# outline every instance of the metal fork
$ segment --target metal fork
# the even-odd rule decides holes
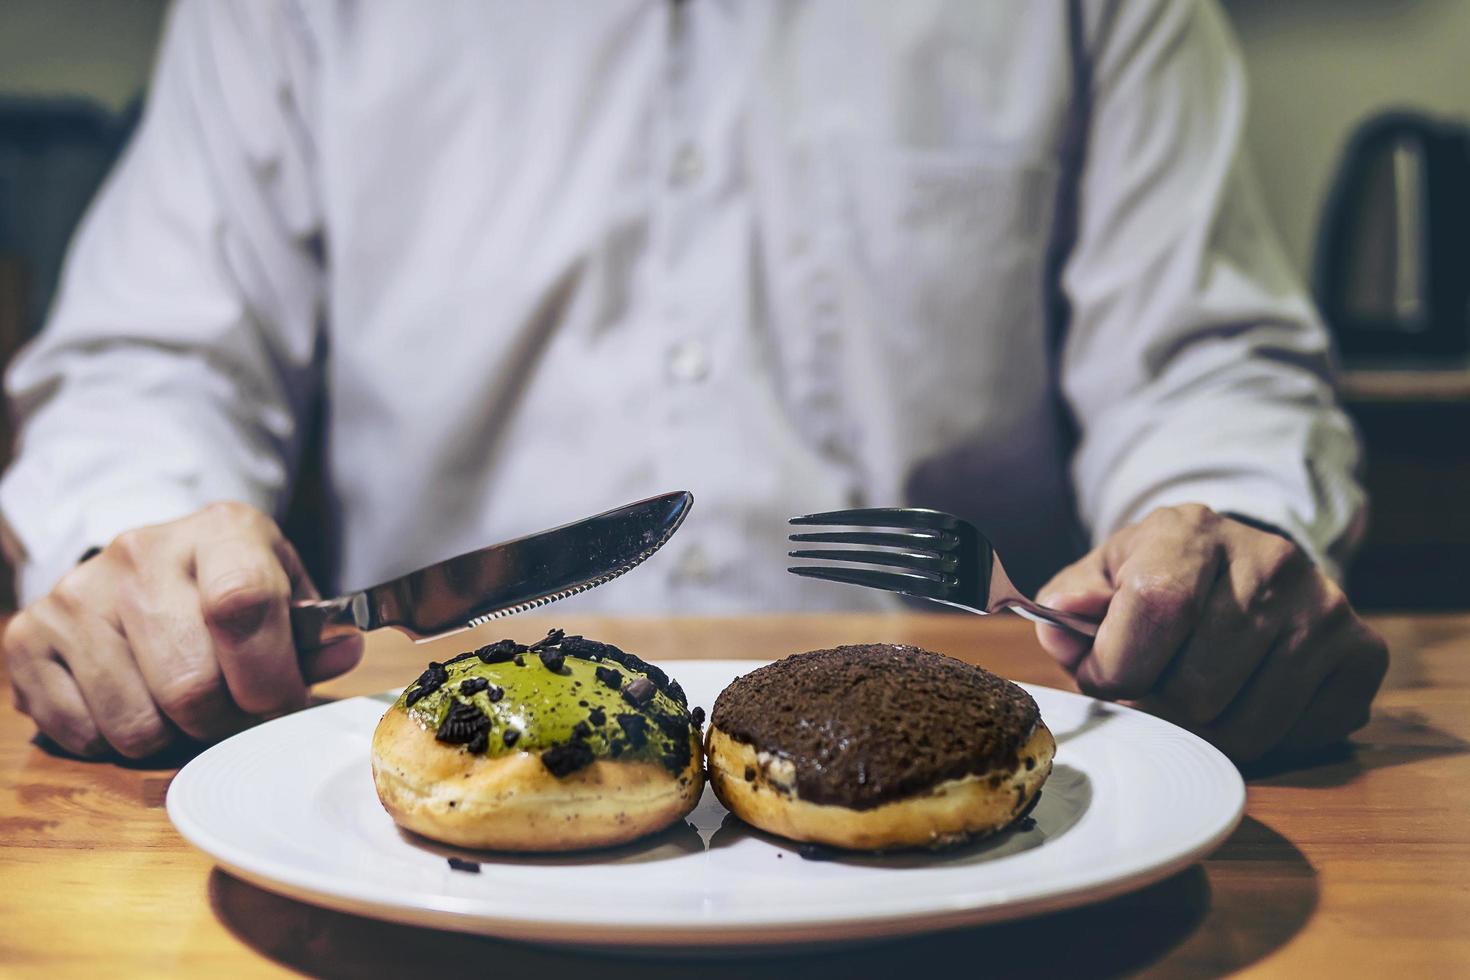
[[[1030,620],[1065,628],[1086,636],[1095,636],[1099,624],[1093,619],[1043,606],[1022,594],[1010,581],[991,542],[974,525],[945,512],[917,508],[878,508],[835,511],[790,518],[791,525],[823,525],[891,529],[806,532],[790,534],[791,542],[857,545],[863,549],[801,549],[788,552],[790,557],[883,566],[892,570],[807,565],[789,567],[788,571],[799,576],[863,586],[936,601],[985,615],[1008,609]]]

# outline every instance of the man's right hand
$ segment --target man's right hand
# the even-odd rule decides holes
[[[1,640],[18,709],[33,717],[39,729],[62,747],[81,756],[100,756],[111,750],[133,759],[153,755],[183,735],[202,741],[218,740],[258,720],[303,707],[310,683],[334,677],[354,667],[362,655],[362,637],[353,634],[299,658],[293,644],[288,612],[291,599],[318,597],[295,552],[270,518],[243,503],[218,503],[180,520],[127,532],[67,574],[50,593],[13,616]]]

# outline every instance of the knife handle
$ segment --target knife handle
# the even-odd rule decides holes
[[[353,605],[354,595],[324,600],[294,601],[290,609],[290,619],[295,648],[299,651],[319,649],[340,638],[360,631],[354,614]]]

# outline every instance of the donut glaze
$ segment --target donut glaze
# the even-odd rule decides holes
[[[979,667],[911,646],[873,644],[846,646],[794,655],[737,678],[716,698],[710,722],[734,740],[793,763],[797,790],[802,800],[863,811],[921,793],[946,780],[1018,767],[1018,754],[1040,723],[1040,711],[1031,696],[1018,686]]]
[[[613,646],[555,632],[531,648],[508,641],[488,645],[441,664],[433,663],[400,696],[395,706],[447,744],[461,744],[467,752],[492,758],[523,752],[538,753],[554,775],[577,770],[597,759],[658,763],[677,775],[691,763],[691,735],[697,737],[700,711],[690,712],[682,689],[659,669]]]

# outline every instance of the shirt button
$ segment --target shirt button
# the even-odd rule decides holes
[[[674,186],[685,186],[699,179],[704,170],[704,159],[698,148],[693,143],[685,143],[676,151],[670,170],[670,180]]]
[[[703,381],[709,375],[710,363],[708,352],[702,343],[692,340],[686,340],[675,344],[669,349],[667,365],[670,376],[677,381],[688,383]]]

